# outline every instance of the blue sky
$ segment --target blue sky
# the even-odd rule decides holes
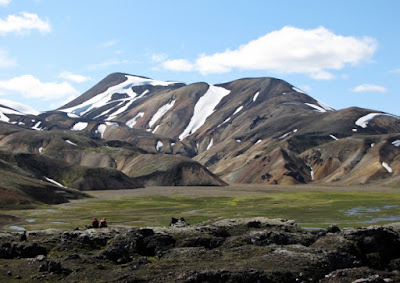
[[[203,81],[210,83],[222,83],[245,77],[278,77],[304,90],[312,96],[338,109],[354,106],[374,109],[400,115],[400,35],[398,29],[400,25],[400,1],[394,0],[378,1],[365,0],[340,1],[284,1],[239,1],[211,0],[195,1],[179,0],[175,1],[95,0],[0,0],[0,98],[20,102],[41,111],[53,109],[80,95],[112,72],[123,72],[163,80],[182,81],[188,83]]]

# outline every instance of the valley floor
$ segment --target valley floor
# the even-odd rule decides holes
[[[93,191],[88,192],[93,198],[82,199],[59,205],[46,205],[35,209],[2,211],[2,214],[12,216],[13,218],[3,216],[2,229],[8,230],[23,229],[30,231],[50,228],[63,230],[84,227],[89,224],[93,217],[101,218],[106,217],[111,227],[118,228],[168,226],[172,217],[184,217],[189,223],[194,224],[204,221],[222,218],[260,217],[295,219],[300,226],[308,228],[325,228],[331,224],[336,224],[341,227],[356,227],[374,224],[385,224],[400,220],[400,190],[395,188],[368,186],[353,186],[349,187],[341,186],[311,185],[287,186],[242,185],[233,185],[226,187],[152,187],[131,190]]]

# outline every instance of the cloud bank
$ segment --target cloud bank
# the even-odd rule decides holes
[[[72,81],[76,83],[82,83],[90,80],[92,78],[84,76],[83,75],[75,74],[72,73],[67,71],[63,71],[65,72],[61,72],[58,77],[61,78]]]
[[[301,73],[309,75],[311,78],[319,80],[329,80],[335,77],[329,70],[339,70],[348,65],[356,65],[363,61],[371,59],[377,48],[377,41],[369,37],[357,38],[350,36],[337,35],[323,27],[307,30],[285,25],[282,29],[271,32],[259,38],[249,42],[233,50],[228,49],[223,52],[207,55],[200,55],[194,62],[181,58],[182,59],[167,60],[162,63],[162,67],[169,70],[178,71],[197,71],[204,75],[215,73],[227,73],[234,69],[251,70],[265,70],[280,73]]]
[[[387,92],[387,89],[385,87],[373,84],[361,84],[352,89],[353,92],[358,92],[356,93],[365,92],[378,92],[383,93]]]
[[[51,32],[51,26],[47,20],[43,20],[36,14],[29,13],[23,12],[18,15],[8,15],[6,20],[0,19],[0,35],[6,35],[10,33],[21,33],[28,32],[32,30],[37,30],[43,33]]]
[[[51,82],[42,82],[38,79],[31,75],[24,75],[22,76],[13,78],[9,80],[0,81],[0,93],[4,94],[4,92],[8,93],[11,92],[21,94],[27,98],[38,98],[42,99],[46,101],[55,100],[69,96],[74,96],[80,93],[72,86],[66,82],[59,83]]]

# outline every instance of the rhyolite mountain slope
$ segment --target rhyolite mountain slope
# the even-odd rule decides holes
[[[71,123],[71,119],[87,119],[98,124],[94,127],[84,129],[89,133],[108,140],[123,140],[149,152],[187,156],[201,163],[228,183],[262,183],[285,184],[319,182],[342,182],[347,184],[377,182],[387,184],[399,184],[399,163],[400,117],[378,111],[354,107],[340,110],[335,110],[309,96],[305,92],[282,80],[271,78],[249,78],[216,85],[204,83],[185,84],[176,82],[165,82],[114,72],[81,96],[55,111],[42,114],[48,122],[56,122],[55,115],[68,115],[70,120],[62,122],[72,129],[79,129],[79,122]]]
[[[344,184],[356,184],[375,183],[387,185],[400,185],[400,117],[378,111],[354,107],[336,110],[309,96],[305,92],[282,80],[271,78],[248,78],[215,85],[204,83],[185,84],[180,82],[167,82],[119,73],[110,75],[79,97],[56,110],[35,115],[13,112],[5,104],[0,107],[2,125],[7,128],[0,140],[0,149],[15,153],[44,154],[72,165],[115,169],[147,185],[172,185],[241,183],[291,184],[317,182],[338,182]],[[35,136],[40,140],[33,142]]]

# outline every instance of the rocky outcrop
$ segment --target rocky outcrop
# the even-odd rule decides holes
[[[400,247],[399,224],[340,230],[337,226],[331,226],[326,229],[306,230],[298,227],[293,220],[258,218],[245,219],[221,219],[193,225],[173,225],[169,227],[137,228],[126,230],[118,230],[111,228],[88,229],[62,232],[28,233],[28,243],[12,243],[14,237],[17,241],[18,233],[9,234],[1,240],[0,255],[11,274],[16,274],[17,270],[22,278],[37,278],[42,277],[49,281],[62,278],[68,281],[97,280],[127,282],[294,282],[398,282],[400,278]],[[21,257],[32,257],[25,273],[18,271],[25,262]],[[8,277],[4,267],[0,267],[0,281]],[[43,246],[47,246],[46,250],[39,250]]]

